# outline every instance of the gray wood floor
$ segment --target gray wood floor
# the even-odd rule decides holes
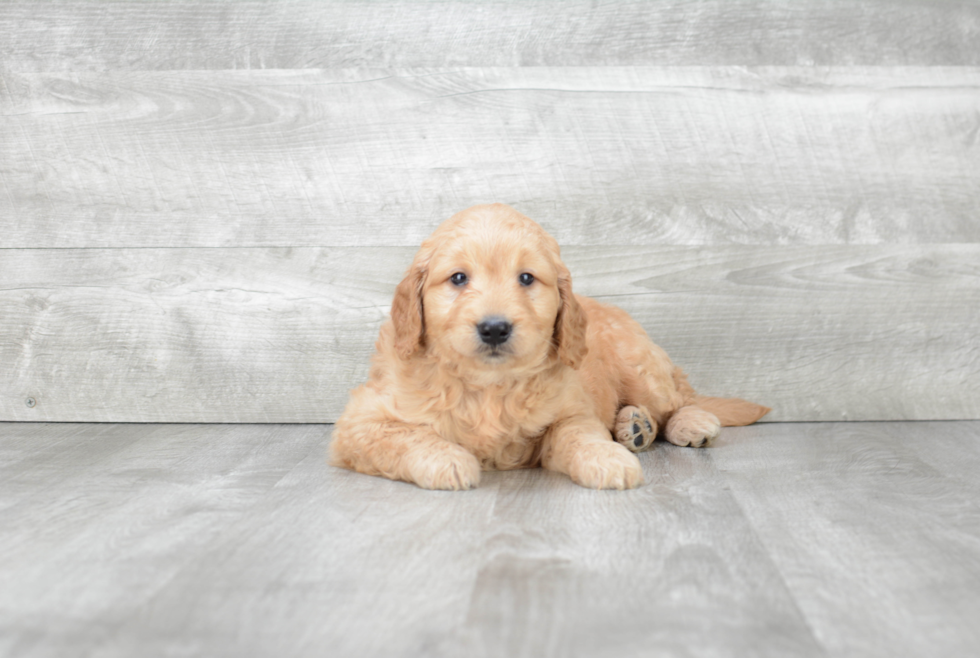
[[[592,492],[542,470],[487,474],[479,490],[445,494],[334,469],[324,464],[329,425],[246,425],[0,424],[0,656],[263,656],[822,656],[965,656],[980,653],[980,483],[980,421],[957,422],[774,424],[726,430],[713,449],[698,451],[661,444],[642,456],[647,485],[632,492]]]

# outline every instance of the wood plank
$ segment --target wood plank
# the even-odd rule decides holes
[[[465,615],[496,497],[496,487],[489,483],[463,495],[422,490],[412,485],[348,472],[325,465],[325,440],[246,519],[227,530],[223,540],[184,568],[150,603],[132,612],[124,627],[99,649],[101,656],[124,656],[145,652],[162,655],[187,648],[196,655],[384,656],[409,657],[439,653],[448,629],[460,626]]]
[[[0,62],[18,70],[58,70],[302,68],[357,66],[502,66],[767,64],[810,65],[980,64],[980,10],[974,3],[876,0],[845,5],[819,2],[792,3],[757,1],[589,2],[585,1],[483,2],[477,8],[463,0],[444,2],[367,1],[281,2],[87,2],[80,0],[38,3],[27,0],[6,1],[0,7]]]
[[[338,418],[350,388],[364,381],[377,330],[386,315],[395,286],[415,251],[410,248],[341,248],[333,249],[218,249],[8,250],[0,252],[0,361],[9,366],[0,381],[0,420],[180,422],[329,422]],[[929,245],[913,246],[565,248],[577,291],[621,306],[630,312],[691,376],[692,383],[705,394],[746,396],[774,407],[770,420],[838,420],[980,418],[980,359],[975,328],[980,325],[980,245]]]
[[[976,465],[980,460],[980,440],[978,440],[978,426],[968,421],[943,423],[903,424],[888,427],[890,432],[902,436],[903,445],[908,445],[914,456],[949,478],[955,479],[965,491],[970,493],[976,500],[980,500],[980,481],[976,476]],[[914,440],[915,436],[925,436],[928,440],[920,441]]]
[[[980,160],[977,156],[980,76],[978,67],[812,68],[718,68],[626,67],[299,71],[213,71],[5,74],[0,90],[0,247],[415,246],[446,217],[472,204],[503,200],[536,219],[566,245],[980,243]]]
[[[398,280],[411,258],[410,250],[264,249],[10,250],[3,252],[0,355],[10,368],[0,382],[4,407],[0,417],[16,420],[53,420],[162,422],[179,419],[204,422],[323,422],[337,417],[353,384],[366,378],[369,355]]]
[[[112,637],[133,611],[154,598],[197,554],[209,552],[225,532],[315,448],[323,446],[325,427],[265,426],[72,425],[65,428],[49,425],[1,424],[0,444],[21,454],[14,467],[4,467],[0,483],[0,633],[0,654],[42,656],[85,654]]]
[[[0,480],[8,482],[20,472],[33,472],[55,452],[61,450],[60,446],[80,432],[91,431],[89,425],[64,423],[53,424],[45,423],[7,423],[0,426]],[[5,507],[11,502],[9,498],[10,491],[6,489],[0,507]]]
[[[945,434],[948,428],[969,428],[956,456],[972,474],[980,467],[980,428],[977,423],[867,424],[772,425],[727,430],[711,452],[712,459],[726,475],[732,491],[785,580],[815,636],[831,656],[863,656],[975,655],[980,644],[980,632],[975,622],[980,610],[980,509],[974,488],[916,456],[928,450],[934,436]]]
[[[329,426],[247,426],[87,425],[63,453],[28,454],[24,457],[44,465],[20,484],[0,479],[0,497],[26,489],[34,492],[17,509],[0,511],[0,575],[6,585],[0,592],[0,652],[12,655],[200,655],[322,655],[328,647],[332,655],[420,655],[443,630],[461,624],[476,574],[484,534],[496,494],[492,484],[464,495],[429,490],[327,467],[325,459]],[[26,426],[0,424],[0,444]]]
[[[980,253],[975,245],[932,245],[901,247],[744,247],[637,249],[616,257],[598,250],[565,250],[580,292],[626,308],[690,375],[693,386],[706,394],[745,397],[775,407],[770,420],[886,420],[971,419],[980,417],[980,288]]]
[[[631,492],[595,492],[579,488],[560,475],[534,470],[486,474],[480,488],[469,492],[435,492],[325,466],[328,426],[134,425],[0,423],[0,447],[18,466],[0,469],[0,519],[0,654],[39,657],[75,655],[323,656],[588,656],[673,655],[871,656],[973,655],[980,642],[975,620],[980,610],[980,512],[973,479],[959,477],[980,467],[980,422],[776,424],[726,429],[711,449],[691,450],[660,443],[640,456],[648,484]],[[919,457],[949,453],[954,440],[959,463],[938,467]]]
[[[614,494],[571,487],[565,476],[537,471],[497,474],[500,487],[488,543],[461,638],[466,648],[455,655],[532,657],[543,656],[716,656],[820,656],[824,654],[746,520],[712,464],[708,453],[657,443],[652,451],[640,455],[648,485],[636,490]]]

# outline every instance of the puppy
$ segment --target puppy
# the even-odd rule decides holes
[[[743,400],[699,397],[667,356],[624,311],[572,293],[571,275],[560,259],[558,243],[537,224],[504,204],[493,204],[465,209],[441,225],[422,245],[393,299],[390,319],[381,328],[368,382],[355,390],[334,431],[329,455],[334,465],[436,489],[470,489],[479,483],[481,470],[541,467],[564,473],[581,486],[599,489],[628,489],[641,485],[644,473],[634,452],[648,447],[659,433],[675,445],[701,447],[717,436],[722,425],[751,425],[770,409]]]

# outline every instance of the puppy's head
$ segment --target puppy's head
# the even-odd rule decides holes
[[[504,204],[471,207],[450,218],[423,243],[404,280],[398,286],[392,308],[398,355],[406,360],[422,347],[437,358],[464,366],[498,370],[537,366],[554,357],[577,369],[586,353],[585,337],[586,317],[572,293],[570,272],[560,260],[558,244],[539,225]]]

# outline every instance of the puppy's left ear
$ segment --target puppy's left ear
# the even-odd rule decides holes
[[[572,292],[571,276],[567,269],[562,266],[559,271],[558,286],[560,297],[560,307],[555,324],[554,337],[558,355],[562,362],[574,369],[579,369],[588,351],[586,340],[587,316]]]
[[[395,331],[395,346],[398,356],[403,359],[409,359],[424,343],[424,314],[422,296],[426,273],[426,267],[414,262],[409,271],[401,282],[397,286],[391,309],[391,316]]]

